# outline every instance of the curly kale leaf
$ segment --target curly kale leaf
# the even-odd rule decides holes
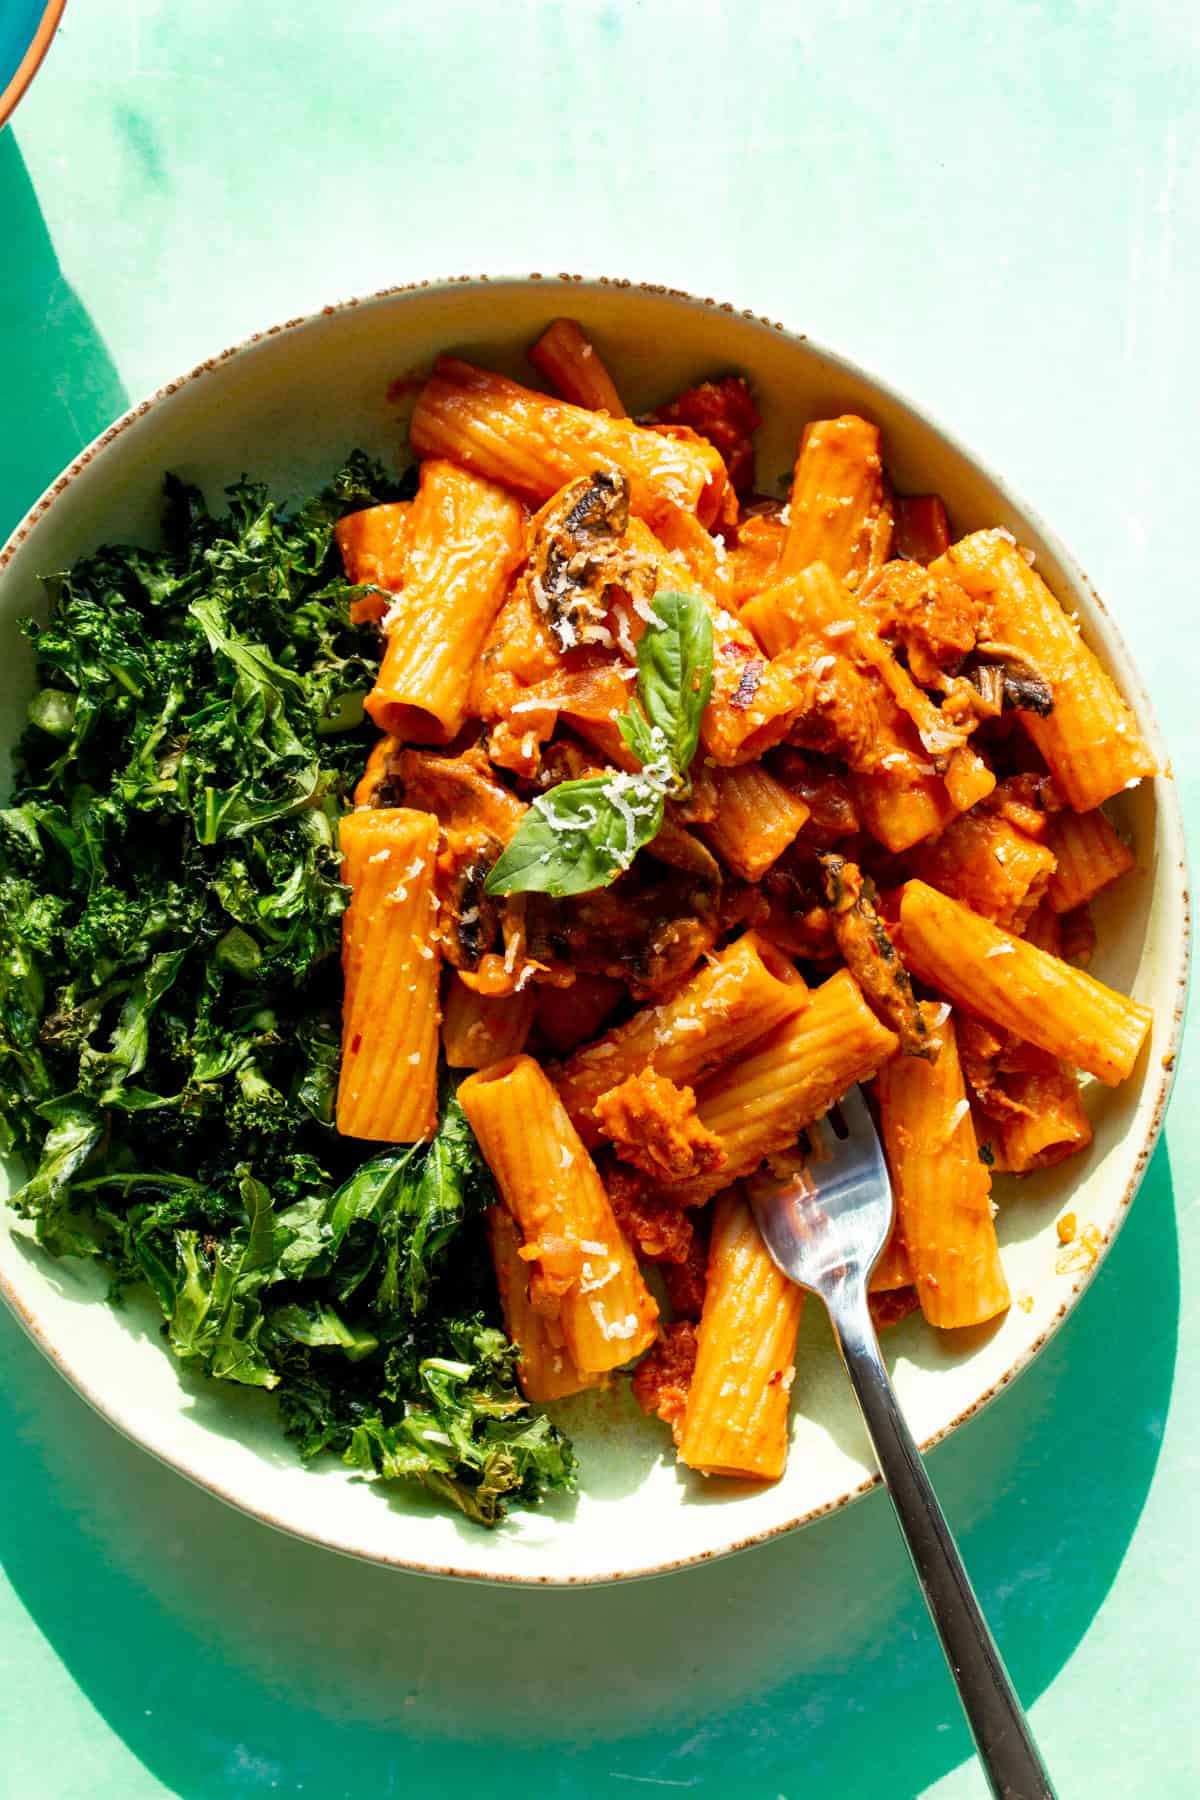
[[[339,939],[347,895],[341,884],[337,826],[372,739],[361,709],[379,660],[376,628],[356,625],[332,530],[348,511],[412,495],[412,474],[398,483],[356,452],[319,495],[289,513],[253,481],[230,487],[224,513],[211,513],[198,489],[168,476],[162,547],[108,546],[47,581],[50,618],[24,624],[39,666],[11,804],[0,812],[0,1148],[20,1153],[31,1173],[13,1202],[51,1253],[96,1257],[108,1268],[114,1300],[136,1285],[154,1294],[171,1351],[202,1375],[272,1389],[304,1456],[328,1448],[378,1477],[418,1480],[484,1523],[572,1478],[570,1446],[520,1398],[491,1280],[481,1215],[495,1197],[466,1121],[449,1092],[431,1144],[380,1150],[342,1140],[333,1129],[340,1047]]]

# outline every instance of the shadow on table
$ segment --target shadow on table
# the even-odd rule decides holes
[[[968,1739],[882,1496],[744,1556],[662,1580],[574,1593],[493,1589],[379,1571],[290,1541],[230,1511],[131,1448],[77,1400],[4,1314],[0,1334],[6,1377],[0,1397],[0,1553],[15,1591],[89,1701],[158,1779],[185,1799],[273,1790],[322,1796],[482,1790],[491,1795],[622,1793],[631,1784],[796,1800],[917,1795],[969,1753]],[[1154,1475],[1172,1383],[1178,1315],[1178,1264],[1169,1158],[1160,1145],[1130,1220],[1083,1305],[1018,1386],[932,1457],[934,1476],[1021,1694],[1032,1703],[1076,1649],[1118,1571]]]
[[[60,267],[12,127],[0,131],[0,222],[3,228],[3,272],[0,276],[0,338],[5,350],[3,429],[0,433],[0,540],[75,454],[124,410],[128,400],[99,334]]]

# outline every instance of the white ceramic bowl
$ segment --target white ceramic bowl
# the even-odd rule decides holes
[[[1040,521],[961,447],[886,387],[774,322],[661,288],[534,277],[419,284],[287,322],[215,357],[131,411],[82,454],[33,509],[0,555],[0,785],[32,678],[28,649],[18,647],[15,618],[41,606],[37,579],[106,541],[155,538],[162,471],[171,467],[218,497],[222,485],[248,471],[287,497],[312,491],[354,444],[393,461],[403,453],[404,400],[389,398],[389,385],[449,348],[528,379],[522,353],[552,317],[567,312],[585,323],[634,411],[709,373],[738,370],[750,377],[765,416],[758,452],[761,487],[789,468],[803,420],[853,408],[882,424],[888,465],[901,491],[940,491],[958,531],[1003,523],[1036,552],[1037,564],[1122,687],[1161,763],[1167,762],[1149,702],[1117,633],[1079,568]],[[0,1288],[36,1341],[86,1399],[120,1429],[192,1480],[274,1526],[352,1554],[401,1567],[519,1582],[581,1583],[666,1570],[759,1541],[843,1505],[874,1482],[866,1443],[819,1307],[810,1304],[802,1331],[789,1468],[779,1484],[761,1488],[697,1478],[674,1466],[661,1427],[643,1420],[625,1391],[567,1402],[557,1409],[582,1454],[580,1496],[514,1517],[492,1535],[433,1508],[418,1494],[365,1483],[332,1461],[306,1471],[281,1433],[269,1396],[191,1379],[159,1344],[151,1312],[115,1312],[102,1303],[103,1279],[92,1267],[47,1261],[9,1214],[0,1233]],[[1153,1038],[1134,1078],[1118,1091],[1088,1088],[1096,1139],[1090,1155],[1001,1192],[1000,1235],[1016,1304],[997,1327],[937,1335],[912,1317],[885,1338],[902,1404],[924,1445],[955,1429],[1023,1369],[1079,1298],[1094,1271],[1060,1274],[1055,1220],[1067,1205],[1109,1245],[1133,1197],[1162,1123],[1178,1041],[1187,974],[1188,918],[1182,820],[1169,777],[1124,796],[1120,810],[1137,848],[1138,868],[1097,909],[1097,975],[1154,1007]]]

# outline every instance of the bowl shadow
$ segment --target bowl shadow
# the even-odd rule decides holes
[[[273,1533],[194,1488],[113,1433],[53,1372],[5,1314],[0,1343],[11,1376],[0,1393],[0,1555],[17,1596],[93,1706],[160,1782],[187,1799],[229,1792],[231,1757],[249,1755],[284,1789],[341,1794],[353,1754],[353,1791],[461,1791],[484,1783],[490,1795],[598,1793],[619,1780],[725,1795],[792,1793],[801,1766],[806,1800],[843,1800],[847,1794],[917,1795],[970,1753],[969,1741],[882,1494],[758,1550],[656,1580],[585,1591],[528,1591],[419,1577],[355,1563]],[[1017,1685],[1027,1704],[1043,1691],[1085,1635],[1121,1564],[1153,1479],[1174,1373],[1180,1287],[1170,1164],[1160,1144],[1131,1217],[1083,1303],[1015,1388],[931,1456],[931,1471]]]

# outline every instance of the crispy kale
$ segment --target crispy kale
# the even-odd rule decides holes
[[[171,1351],[204,1375],[272,1389],[303,1456],[330,1449],[375,1478],[418,1480],[483,1524],[573,1478],[574,1455],[557,1430],[530,1412],[515,1384],[513,1349],[500,1329],[481,1222],[492,1188],[465,1119],[449,1093],[433,1143],[370,1153],[333,1132],[340,1035],[340,928],[348,894],[339,881],[338,823],[370,744],[361,706],[379,658],[375,628],[354,626],[332,528],[345,513],[404,493],[358,452],[320,495],[290,514],[246,480],[228,490],[228,513],[212,516],[198,491],[169,476],[162,550],[107,546],[49,582],[50,620],[24,622],[39,668],[11,804],[0,812],[0,1149],[20,1154],[31,1173],[13,1201],[50,1253],[96,1256],[110,1269],[114,1299],[136,1284],[155,1294]]]

